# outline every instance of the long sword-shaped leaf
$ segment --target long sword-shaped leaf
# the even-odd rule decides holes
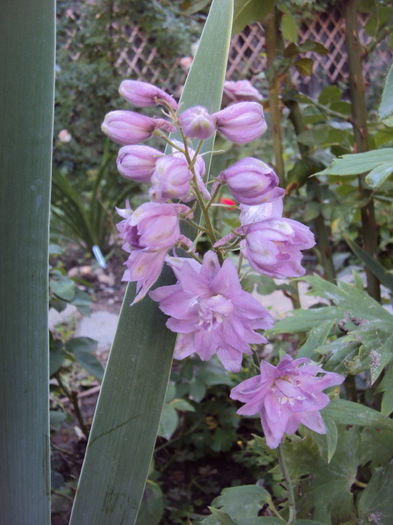
[[[48,372],[48,238],[54,81],[54,34],[55,23],[53,0],[4,0],[1,5],[0,28],[0,69],[1,83],[0,106],[0,164],[1,168],[0,195],[1,220],[0,225],[0,330],[2,347],[0,373],[0,481],[0,522],[6,524],[46,525],[50,523]]]
[[[170,372],[175,335],[166,330],[164,317],[153,302],[148,298],[130,308],[129,304],[134,296],[134,286],[129,286],[122,309],[116,336],[110,355],[93,424],[71,518],[71,525],[93,524],[98,525],[131,525],[135,523],[153,451],[166,388]],[[182,108],[200,104],[207,106],[211,112],[219,109],[229,46],[233,7],[232,0],[214,0],[203,33],[197,53],[182,96]],[[159,284],[171,284],[170,272],[165,272]]]

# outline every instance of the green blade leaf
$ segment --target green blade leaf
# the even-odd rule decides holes
[[[381,103],[378,111],[380,119],[388,126],[393,126],[393,65],[392,65],[387,76],[386,81],[382,95]]]
[[[134,286],[129,286],[121,312],[118,328],[107,367],[92,428],[71,518],[71,525],[89,524],[105,525],[122,524],[133,525],[136,520],[152,455],[171,366],[175,335],[166,329],[164,316],[159,310],[157,304],[147,298],[132,307],[128,306],[134,296]],[[199,104],[206,106],[210,112],[217,111],[220,106],[228,52],[233,9],[232,0],[214,0],[201,39],[198,50],[184,88],[181,103],[183,108]],[[159,285],[172,284],[173,279],[168,268],[161,277]],[[204,146],[212,150],[213,140]]]
[[[0,65],[2,89],[0,99],[0,164],[2,169],[0,196],[2,219],[0,223],[0,240],[3,254],[0,258],[0,329],[2,346],[0,411],[1,415],[0,438],[1,442],[0,453],[2,484],[0,494],[1,522],[9,524],[49,525],[50,520],[48,374],[48,235],[54,90],[55,6],[51,0],[17,0],[5,0],[1,5],[0,30]]]

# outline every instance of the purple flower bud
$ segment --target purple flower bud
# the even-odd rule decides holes
[[[240,160],[222,172],[219,177],[222,182],[226,182],[232,194],[240,203],[248,205],[258,205],[284,194],[285,190],[277,187],[279,179],[273,169],[262,161],[252,157],[247,157]]]
[[[239,102],[228,107],[212,115],[216,120],[216,127],[227,139],[238,144],[241,144],[255,140],[265,132],[267,128],[266,122],[264,118],[263,106],[256,102]]]
[[[140,182],[149,183],[153,174],[157,160],[157,159],[163,155],[161,152],[149,146],[141,145],[131,145],[122,147],[119,151],[117,159],[117,167],[120,174],[130,179]]]
[[[230,102],[253,101],[257,102],[262,101],[262,96],[258,90],[254,88],[250,81],[246,80],[242,80],[238,81],[224,81],[224,95],[228,98]]]
[[[205,139],[211,136],[215,130],[215,124],[213,118],[203,106],[195,106],[184,111],[179,117],[180,124],[186,136],[193,138]]]
[[[305,271],[301,264],[302,255],[301,250],[308,249],[314,246],[315,242],[314,236],[308,227],[295,220],[284,218],[271,218],[243,226],[238,229],[245,235],[245,239],[241,241],[240,245],[242,253],[248,260],[251,266],[259,273],[273,277],[281,278],[290,277],[298,277],[304,275]]]
[[[139,143],[151,137],[153,132],[156,127],[156,123],[154,119],[135,112],[124,110],[118,110],[110,112],[106,115],[101,127],[102,131],[112,139],[113,141],[122,145],[130,145]]]
[[[337,373],[327,372],[320,367],[312,364],[308,358],[299,358],[294,360],[288,355],[284,355],[277,367],[263,360],[260,367],[260,374],[244,381],[231,390],[230,398],[246,403],[236,412],[241,415],[250,415],[259,414],[268,447],[273,448],[278,447],[284,434],[294,434],[301,424],[320,434],[326,434],[326,428],[319,411],[328,405],[331,399],[322,391],[332,386],[341,384],[345,378]]]
[[[186,202],[192,198],[190,194],[190,182],[192,178],[192,174],[184,157],[178,157],[166,155],[159,158],[156,163],[155,170],[151,179],[152,185],[150,192],[151,197],[154,201],[163,202],[169,199],[179,199]]]
[[[178,105],[174,98],[162,90],[152,84],[140,81],[130,80],[123,80],[120,85],[119,90],[120,95],[124,97],[130,103],[138,107],[149,107],[158,105],[163,101],[175,111],[177,110]]]

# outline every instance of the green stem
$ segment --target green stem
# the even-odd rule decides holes
[[[61,374],[56,372],[55,377],[61,389],[71,403],[73,407],[74,411],[80,427],[85,437],[88,438],[89,434],[89,431],[86,425],[81,412],[80,409],[77,396],[77,392],[68,389],[64,384],[61,378]]]
[[[273,140],[273,146],[275,166],[276,171],[280,179],[280,185],[285,187],[285,169],[283,157],[283,151],[281,125],[280,94],[280,77],[276,68],[277,57],[280,55],[282,39],[279,26],[279,13],[277,8],[274,8],[264,19],[266,52],[268,73],[269,89],[269,107]]]
[[[296,519],[296,507],[294,490],[287,466],[285,460],[282,445],[278,446],[278,456],[280,467],[282,471],[285,481],[286,487],[288,494],[288,500],[289,512],[288,525],[292,524]]]
[[[343,9],[343,13],[345,21],[345,36],[348,55],[349,75],[349,83],[351,98],[352,123],[355,137],[355,141],[357,152],[365,152],[369,150],[364,82],[362,72],[362,48],[359,42],[356,0],[347,0],[344,4]],[[361,209],[362,230],[364,249],[372,257],[377,258],[378,248],[378,230],[375,217],[374,204],[371,191],[365,188],[364,183],[364,176],[359,176],[358,181],[361,198],[368,202]],[[370,270],[366,267],[367,285],[368,292],[375,300],[380,301],[380,284],[378,280]]]

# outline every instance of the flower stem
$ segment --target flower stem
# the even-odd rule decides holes
[[[285,460],[282,445],[278,446],[278,455],[280,467],[284,476],[286,487],[288,494],[288,502],[289,510],[288,525],[294,523],[296,516],[296,506],[295,499],[294,490],[287,466]]]

